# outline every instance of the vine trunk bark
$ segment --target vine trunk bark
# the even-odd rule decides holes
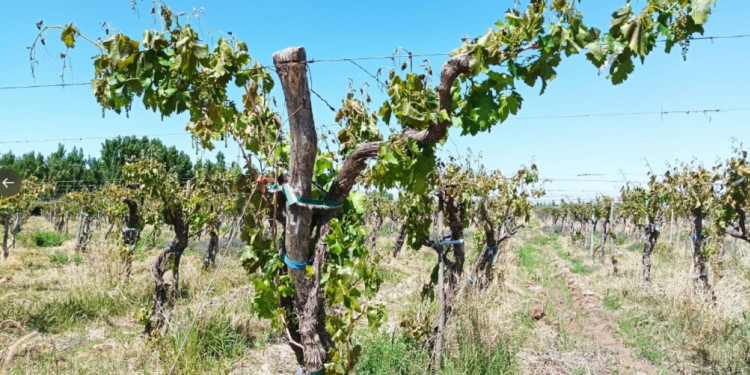
[[[21,229],[22,214],[19,210],[16,214],[16,218],[15,223],[11,232],[12,236],[11,248],[15,248],[17,234],[19,233]]]
[[[151,273],[154,284],[155,290],[153,298],[150,318],[145,327],[145,333],[151,335],[157,331],[162,333],[166,333],[171,312],[174,302],[179,295],[179,270],[181,257],[188,244],[189,232],[189,221],[185,217],[181,207],[177,207],[172,209],[170,213],[175,236],[170,245],[158,255],[153,264],[151,269]],[[167,283],[164,279],[164,275],[169,269],[170,264],[173,277],[173,284]]]
[[[465,259],[463,242],[447,246],[437,245],[438,256],[444,270],[443,280],[448,282],[441,290],[440,297],[442,298],[436,323],[433,330],[433,338],[431,342],[435,344],[432,349],[432,367],[434,371],[440,370],[443,347],[444,333],[447,322],[451,314],[455,298],[459,290],[459,283],[462,278]],[[443,203],[443,207],[447,215],[452,241],[464,239],[463,222],[463,212],[457,201],[449,194],[439,190],[438,197]],[[443,220],[438,219],[438,223],[442,225]],[[453,259],[449,257],[448,247]]]
[[[702,230],[703,213],[701,208],[699,207],[693,210],[694,227],[693,240],[693,279],[695,287],[709,291],[710,291],[711,287],[708,281],[708,277],[705,257],[702,250],[703,239]]]
[[[405,243],[406,231],[406,224],[402,224],[402,225],[399,231],[399,234],[394,245],[393,256],[394,258],[397,257],[403,247],[404,241]]]
[[[3,237],[2,243],[3,259],[6,259],[9,255],[8,241],[9,235],[10,219],[10,215],[9,213],[5,213],[3,218],[0,220],[2,220],[4,232]]]
[[[646,241],[644,244],[642,260],[643,265],[642,278],[642,282],[645,287],[649,286],[651,282],[651,262],[650,257],[657,242],[660,234],[659,229],[654,225],[648,225],[645,227]]]
[[[91,224],[93,220],[93,215],[83,214],[79,220],[78,239],[76,245],[76,251],[85,252],[87,248],[88,243],[92,235]]]
[[[125,247],[124,251],[123,264],[125,269],[126,279],[130,277],[132,269],[133,257],[135,248],[140,238],[140,231],[142,228],[140,217],[137,211],[138,206],[135,201],[128,199],[122,199],[128,208],[128,214],[125,218],[125,227],[122,233],[122,240]]]
[[[208,243],[206,256],[203,261],[203,268],[207,269],[215,265],[216,255],[218,251],[219,245],[219,233],[221,222],[218,221],[208,229],[209,240]]]
[[[315,241],[314,253],[311,257],[309,244],[312,236],[312,211],[310,207],[287,202],[284,244],[284,250],[290,259],[303,262],[310,262],[315,270],[314,277],[307,277],[305,269],[288,269],[296,291],[293,300],[293,308],[299,320],[297,324],[287,326],[288,330],[299,329],[292,336],[298,335],[302,346],[303,356],[301,365],[306,373],[314,373],[322,370],[327,357],[327,352],[333,345],[330,337],[325,328],[325,310],[323,306],[323,292],[320,286],[320,277],[325,261],[325,244],[322,240],[328,232],[328,222],[318,225]],[[317,136],[311,106],[307,75],[307,62],[305,49],[301,47],[293,47],[274,53],[273,62],[280,79],[285,98],[290,127],[291,148],[289,164],[289,186],[294,196],[311,198],[312,180],[317,151]]]

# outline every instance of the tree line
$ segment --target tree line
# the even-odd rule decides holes
[[[75,191],[100,189],[110,182],[118,182],[122,180],[122,168],[127,162],[149,158],[158,161],[167,172],[176,174],[179,181],[186,181],[193,177],[196,171],[204,171],[211,174],[215,172],[225,172],[231,169],[239,169],[236,162],[228,163],[223,152],[218,152],[215,160],[200,160],[195,163],[192,162],[189,155],[173,146],[168,146],[158,139],[140,138],[133,136],[118,137],[103,141],[99,157],[85,156],[83,148],[74,147],[70,150],[60,143],[57,150],[46,156],[41,153],[32,151],[24,154],[17,155],[10,151],[0,154],[0,168],[9,168],[19,173],[23,179],[34,178],[38,181],[56,183],[55,195],[62,195]]]

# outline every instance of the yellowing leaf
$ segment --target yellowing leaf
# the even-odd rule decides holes
[[[74,48],[75,44],[75,37],[78,33],[78,30],[74,27],[72,23],[66,26],[63,30],[61,34],[61,40],[63,41],[67,48]]]

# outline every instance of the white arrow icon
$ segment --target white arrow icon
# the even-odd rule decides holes
[[[5,178],[2,183],[7,190],[8,186],[9,185],[15,184],[14,183],[13,181],[8,181],[8,178]]]

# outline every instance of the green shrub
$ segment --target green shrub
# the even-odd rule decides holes
[[[40,247],[52,247],[61,246],[66,239],[65,235],[59,233],[54,231],[39,231],[37,232],[32,232],[31,239],[33,246]]]

